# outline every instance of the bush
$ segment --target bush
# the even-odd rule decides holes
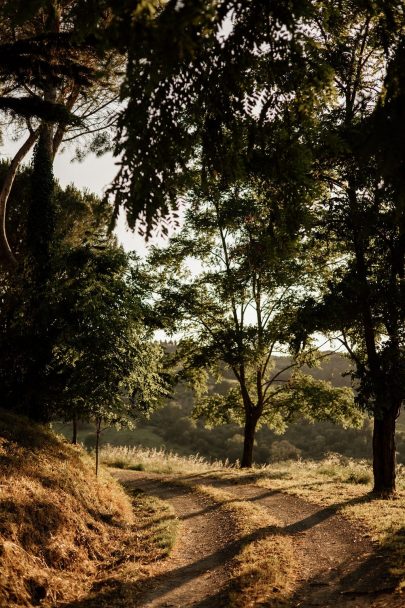
[[[279,441],[275,441],[271,444],[270,451],[270,456],[271,462],[276,462],[288,460],[298,460],[301,456],[301,450],[297,448],[291,443],[287,440],[284,439]]]

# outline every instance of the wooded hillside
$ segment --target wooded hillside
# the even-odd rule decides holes
[[[198,453],[208,459],[235,462],[240,456],[243,433],[241,428],[236,425],[221,425],[214,428],[206,428],[203,420],[196,420],[192,418],[193,404],[193,393],[185,387],[178,386],[173,398],[147,418],[138,419],[135,427],[132,431],[107,429],[102,436],[102,444],[106,444],[131,446],[138,445],[150,448],[164,448],[182,455],[190,455]],[[370,459],[372,454],[372,425],[370,420],[365,418],[362,429],[345,429],[335,424],[327,422],[322,423],[301,421],[290,424],[284,432],[278,434],[266,428],[260,429],[257,434],[256,463],[261,464],[291,459],[304,458],[323,459],[328,453],[336,453],[349,457]],[[313,368],[307,371],[317,378],[330,381],[334,386],[350,386],[350,377],[344,374],[351,363],[345,358],[335,353],[324,360],[320,368]],[[81,423],[78,437],[89,450],[94,447],[95,437],[93,425]],[[405,463],[405,435],[400,418],[397,443],[398,449],[398,462]],[[228,373],[228,380],[220,384],[212,383],[211,390],[220,393],[227,390],[232,379]],[[71,425],[56,423],[55,428],[69,438],[71,433]],[[285,367],[285,359],[273,362],[276,369]]]

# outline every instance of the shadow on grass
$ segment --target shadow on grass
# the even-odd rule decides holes
[[[174,590],[179,590],[185,584],[197,579],[207,571],[225,565],[230,572],[233,560],[244,546],[269,536],[295,536],[309,530],[335,516],[345,506],[369,502],[373,497],[368,494],[322,508],[307,504],[314,511],[284,526],[272,525],[260,528],[242,538],[232,541],[223,549],[157,576],[153,576],[142,582],[124,582],[110,580],[106,585],[94,590],[88,597],[76,602],[65,604],[63,608],[100,608],[104,607],[125,608],[129,606],[146,606],[153,598],[154,606],[166,606],[165,596]],[[388,549],[394,539],[387,539],[386,545],[370,552],[364,559],[351,555],[331,568],[304,580],[291,597],[287,605],[320,605],[324,608],[346,606],[348,601],[359,596],[366,595],[373,598],[385,593],[391,593],[396,585],[396,578],[389,574],[388,561]],[[191,490],[185,486],[151,480],[142,480],[141,489],[164,500],[188,494]],[[227,606],[227,589],[218,591],[214,590],[210,595],[199,599],[187,597],[182,598],[184,608],[191,606],[195,608],[218,608]],[[263,501],[277,495],[284,499],[298,501],[294,496],[282,495],[282,492],[269,490],[260,492],[250,498],[236,497],[222,504],[230,503],[242,500]],[[197,513],[201,515],[214,511],[220,507],[221,503],[212,503]],[[390,594],[388,606],[394,608],[402,606],[400,598]],[[243,582],[233,578],[232,588],[236,589]],[[188,519],[198,514],[186,514],[178,519]],[[135,481],[127,483],[130,487],[138,489]],[[306,503],[302,499],[298,499],[299,503]],[[347,523],[349,533],[351,524]]]

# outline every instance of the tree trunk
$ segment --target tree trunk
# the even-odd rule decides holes
[[[0,259],[7,265],[15,266],[17,263],[8,241],[6,224],[7,214],[7,205],[12,187],[18,170],[21,163],[24,158],[34,145],[39,135],[39,129],[31,132],[29,136],[11,161],[1,188],[0,195],[0,221],[1,225],[0,238]]]
[[[96,463],[95,461],[96,472],[96,476],[98,476],[99,462],[99,446],[100,442],[101,426],[101,418],[98,418],[96,424],[96,444],[95,449],[96,453],[95,455]]]
[[[399,408],[394,406],[389,409],[385,409],[375,414],[374,419],[373,442],[373,463],[374,485],[373,492],[379,496],[386,498],[395,496],[396,490],[396,456],[395,433],[396,421]]]
[[[75,411],[73,415],[72,426],[72,444],[76,445],[77,443],[77,415]]]
[[[6,224],[7,214],[7,205],[15,177],[23,159],[32,148],[40,135],[41,128],[39,127],[35,130],[31,131],[28,137],[11,161],[3,184],[0,193],[0,221],[1,225],[0,236],[0,258],[6,266],[17,266],[17,261],[11,248],[8,239]],[[51,156],[54,159],[62,142],[64,136],[66,132],[66,125],[58,125],[51,146],[52,152]],[[71,111],[78,98],[80,90],[76,84],[66,102],[66,110]],[[50,137],[53,135],[51,131]]]
[[[255,434],[257,424],[258,420],[258,416],[254,412],[250,411],[251,412],[246,412],[245,424],[244,429],[244,440],[243,453],[241,463],[241,468],[248,468],[252,467],[253,461],[253,453]]]

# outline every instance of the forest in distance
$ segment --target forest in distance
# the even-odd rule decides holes
[[[117,430],[113,428],[106,428],[101,437],[101,446],[108,444],[114,446],[139,446],[147,448],[163,449],[168,452],[172,451],[183,456],[198,454],[209,460],[227,461],[234,463],[240,459],[243,440],[243,428],[234,424],[216,426],[207,428],[203,420],[195,420],[192,415],[193,411],[193,392],[182,385],[176,387],[173,397],[161,406],[149,416],[137,418],[134,428]],[[372,459],[372,423],[370,418],[365,417],[361,428],[344,428],[331,422],[310,422],[302,420],[287,425],[286,429],[277,433],[265,427],[259,429],[256,437],[255,464],[260,465],[289,460],[306,459],[320,460],[332,453],[349,458]],[[336,353],[326,358],[320,368],[313,368],[308,371],[319,379],[330,381],[334,386],[350,386],[350,378],[348,372],[349,360]],[[81,422],[78,427],[78,439],[89,451],[94,450],[96,438],[94,424]],[[397,462],[405,465],[405,426],[400,416],[397,433]],[[53,428],[70,440],[72,435],[72,423],[54,422]],[[221,389],[221,384],[211,384],[211,391],[223,393],[229,388],[228,382],[233,382],[232,374],[228,374]],[[173,348],[170,344],[164,343],[164,349]],[[283,365],[282,360],[274,366],[279,368]]]

